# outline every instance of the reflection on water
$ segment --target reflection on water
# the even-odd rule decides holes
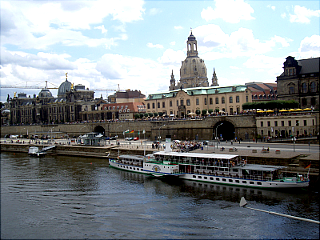
[[[262,213],[239,207],[240,198],[244,196],[252,207],[313,219],[319,219],[319,198],[318,193],[303,191],[286,192],[280,191],[254,189],[188,181],[184,180],[174,181],[165,181],[140,174],[127,172],[109,168],[106,159],[98,159],[67,157],[58,157],[32,158],[24,154],[15,154],[1,153],[1,238],[35,238],[40,239],[51,238],[158,238],[272,238],[317,238],[319,234],[318,226],[314,224]]]

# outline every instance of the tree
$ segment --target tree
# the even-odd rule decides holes
[[[197,109],[195,113],[198,115],[200,115],[200,110]]]
[[[153,113],[148,113],[148,115],[149,117],[153,117]]]
[[[147,117],[150,115],[147,113],[145,113],[144,116]]]
[[[209,109],[208,111],[210,115],[211,114],[213,113],[213,109]]]
[[[208,110],[204,109],[202,111],[202,116],[203,116],[207,115],[207,111]]]
[[[153,117],[157,117],[158,115],[158,113],[156,111],[153,115],[155,116]]]
[[[164,113],[162,112],[160,112],[158,113],[160,117],[162,117]]]
[[[136,113],[135,115],[134,113],[134,118],[136,119],[140,118],[140,114]]]

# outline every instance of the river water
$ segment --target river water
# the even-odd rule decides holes
[[[48,156],[39,159],[27,156],[27,154],[1,153],[1,239],[16,239],[103,239],[108,238],[129,239],[161,239],[165,238],[184,239],[216,238],[223,239],[308,238],[316,240],[319,236],[319,224],[296,220],[239,207],[241,196],[245,197],[250,207],[272,211],[310,219],[319,220],[319,196],[318,192],[308,190],[288,192],[232,187],[187,181],[171,182],[155,179],[145,175],[121,171],[109,167],[106,159],[102,159]]]

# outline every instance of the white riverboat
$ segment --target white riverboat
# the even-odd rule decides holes
[[[109,159],[109,165],[114,168],[134,172],[152,175],[156,177],[171,176],[178,176],[179,168],[178,164],[172,164],[171,162],[163,160],[159,161],[152,157],[152,155],[143,156],[135,155],[121,155],[116,159]]]
[[[44,152],[40,151],[38,147],[31,146],[30,148],[29,146],[29,150],[28,152],[29,156],[37,157],[41,157],[45,156],[46,152]]]
[[[163,151],[154,153],[154,158],[158,161],[168,161],[179,166],[179,178],[188,180],[223,184],[239,186],[262,188],[294,188],[309,187],[309,176],[300,174],[290,174],[285,171],[286,167],[282,166],[265,165],[249,164],[238,155],[218,154],[187,153],[179,152],[166,152]]]

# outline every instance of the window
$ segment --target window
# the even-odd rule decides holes
[[[150,103],[147,104],[147,109],[150,109]],[[109,110],[111,110],[109,109]],[[110,107],[109,107],[110,108]]]
[[[304,126],[307,126],[307,120],[304,120]]]
[[[239,180],[235,180],[236,183],[239,183]]]
[[[307,93],[307,84],[306,83],[302,83],[302,93]]]
[[[182,98],[180,101],[180,105],[183,106],[184,104],[184,100]]]
[[[261,182],[257,182],[257,185],[262,185],[262,183]]]
[[[299,126],[299,120],[296,120],[296,126]]]
[[[294,87],[289,87],[289,94],[294,94]]]
[[[263,121],[259,122],[261,123],[261,127],[263,127]]]
[[[226,179],[222,179],[222,181],[226,182]]]
[[[233,180],[231,179],[229,179],[229,182],[233,182]]]
[[[240,101],[240,100],[239,96],[236,96],[236,103],[239,103]]]
[[[176,101],[177,106],[179,106],[179,100]]]
[[[312,92],[316,92],[316,86],[315,82],[311,82],[310,87],[310,91]]]
[[[288,121],[288,126],[291,126],[291,120]]]
[[[248,183],[253,184],[255,183],[251,181]]]
[[[223,96],[221,99],[222,104],[226,103],[225,102],[225,98]]]
[[[196,105],[199,105],[199,98],[196,98]]]
[[[246,102],[250,101],[248,100],[248,96],[246,96]]]
[[[172,101],[170,101],[169,104],[170,107],[172,107]]]
[[[155,106],[155,103],[152,103],[152,107],[154,110]]]
[[[276,121],[274,121],[274,126],[278,126],[278,122]]]
[[[207,105],[207,98],[204,98],[204,105]]]
[[[162,108],[165,108],[165,102],[162,102]]]
[[[281,121],[281,126],[284,126],[284,121]]]
[[[158,102],[157,106],[158,104],[158,108],[160,108],[160,102]]]
[[[188,107],[189,105],[190,107],[190,99],[187,99],[186,103]]]
[[[218,104],[219,104],[219,98],[217,96],[215,99],[215,103]]]
[[[209,104],[212,105],[213,103],[213,99],[211,97],[209,100]]]
[[[270,121],[267,121],[267,126],[270,127]]]
[[[229,98],[229,103],[233,103],[233,97],[231,95]]]

